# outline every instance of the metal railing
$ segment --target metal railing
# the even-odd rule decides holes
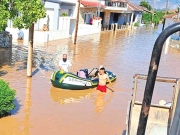
[[[145,89],[142,105],[140,115],[139,122],[138,126],[137,135],[144,135],[145,133],[148,117],[151,104],[152,97],[154,89],[156,78],[159,66],[160,59],[163,46],[163,45],[168,37],[174,33],[180,31],[180,23],[176,23],[168,27],[160,34],[155,43],[154,46],[152,53],[152,54],[149,67],[148,75],[146,84]],[[171,135],[176,135],[174,134],[173,134]]]
[[[129,25],[128,24],[126,25],[119,25],[117,23],[113,24],[104,26],[102,26],[101,31],[106,31],[110,30],[114,31],[119,30],[123,30],[128,29]]]
[[[120,8],[127,8],[127,3],[123,2],[115,1],[106,1],[105,4],[105,6],[115,7]]]
[[[169,115],[167,126],[167,135],[169,135],[170,131],[174,131],[170,129],[174,129],[171,127],[174,127],[178,125],[174,124],[174,126],[172,126],[172,122],[177,123],[180,121],[177,121],[178,114],[177,116],[176,114],[180,113],[180,108],[180,106],[178,111],[177,111],[176,110],[177,104],[177,99],[180,103],[180,96],[179,94],[179,99],[178,99],[178,95],[180,90],[180,78],[161,77],[156,77],[156,82],[172,83],[174,84],[173,88],[174,87],[172,96],[171,105],[170,107],[167,106],[167,108],[169,108]],[[137,88],[138,80],[147,80],[148,75],[137,74],[135,75],[134,76],[134,88],[133,97],[131,102],[130,111],[132,111],[133,108],[135,104],[143,105],[141,104],[144,104],[140,102],[136,102],[136,101]],[[131,133],[132,119],[133,119],[131,115],[133,114],[131,113],[133,112],[129,112],[128,120],[127,135],[130,135]],[[152,104],[149,106],[154,107],[161,108],[165,108],[166,106],[156,105],[157,104]],[[176,120],[172,121],[173,118],[177,119]],[[176,113],[175,114],[175,110],[176,112]],[[174,135],[176,134],[171,134]],[[145,135],[145,132],[144,133]]]

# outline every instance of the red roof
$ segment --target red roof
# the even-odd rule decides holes
[[[101,8],[105,8],[105,6],[97,2],[93,1],[81,0],[81,4],[85,7],[96,7],[100,6]]]
[[[143,11],[143,8],[130,2],[128,2],[128,10],[133,11]]]
[[[164,16],[164,18],[173,18],[177,16],[179,14],[177,13],[172,13],[174,14],[169,14]]]
[[[129,2],[126,0],[111,0],[113,1],[124,2]]]

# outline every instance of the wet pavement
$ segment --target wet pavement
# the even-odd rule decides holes
[[[34,59],[33,78],[27,78],[26,75],[27,47],[22,45],[23,44],[13,46],[12,51],[10,50],[0,49],[0,78],[1,78],[9,82],[11,87],[17,91],[16,99],[15,103],[17,104],[16,108],[12,111],[12,115],[0,119],[0,135],[75,135],[121,135],[125,134],[126,124],[127,106],[132,97],[133,77],[134,74],[147,74],[152,50],[155,41],[159,33],[161,28],[154,30],[142,29],[138,29],[132,32],[126,31],[120,31],[115,33],[109,32],[102,32],[104,33],[94,35],[79,37],[77,45],[73,45],[71,39],[68,39],[46,43],[45,42],[44,47],[39,47],[35,45],[34,52]],[[67,53],[76,71],[82,68],[88,68],[99,67],[99,65],[104,65],[106,69],[114,72],[117,76],[117,81],[113,83],[115,89],[113,94],[110,90],[105,94],[96,92],[96,89],[92,89],[81,91],[66,91],[52,87],[50,80],[51,73],[58,68],[58,61],[60,60],[63,53]],[[180,52],[168,47],[168,51],[163,50],[162,56],[159,69],[158,76],[173,77],[179,77],[180,75],[179,69],[180,61]],[[172,89],[173,91],[172,84],[157,83],[156,86],[153,98],[153,103],[157,103],[162,99],[167,101],[171,101]],[[137,100],[141,101],[144,89],[145,81],[140,81],[139,83]]]

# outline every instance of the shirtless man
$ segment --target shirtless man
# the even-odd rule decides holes
[[[111,85],[112,89],[114,89],[110,80],[107,74],[105,74],[105,68],[104,67],[100,68],[97,78],[98,76],[99,79],[99,83],[97,87],[97,91],[98,90],[102,92],[106,92],[106,83],[107,79],[108,81]]]

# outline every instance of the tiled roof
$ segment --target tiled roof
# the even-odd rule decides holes
[[[169,12],[170,13],[178,13],[178,9],[172,9],[167,11]],[[162,12],[165,13],[166,11]]]
[[[177,18],[178,13],[172,13],[174,14],[165,15],[164,18],[175,18],[176,17]]]
[[[143,11],[143,8],[128,1],[128,10],[131,11]]]
[[[94,1],[81,0],[81,4],[85,7],[98,7],[100,5],[101,8],[105,8],[105,6],[99,3],[98,5],[98,2]]]
[[[114,1],[123,2],[128,2],[128,0],[112,0],[114,3]]]

